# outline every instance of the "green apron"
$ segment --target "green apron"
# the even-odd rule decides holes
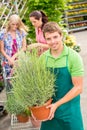
[[[53,119],[51,120],[46,121],[42,122],[40,130],[84,130],[83,125],[81,112],[80,107],[80,95],[79,95],[70,101],[64,104],[59,107],[58,107],[56,111]],[[73,86],[71,76],[68,70],[68,55],[66,58],[66,66],[61,68],[50,68],[49,67],[50,71],[54,73],[56,77],[55,87],[56,91],[55,96],[53,98],[53,103],[54,103],[63,97],[68,91],[72,89]]]

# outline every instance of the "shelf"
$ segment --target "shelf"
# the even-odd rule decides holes
[[[67,12],[74,12],[83,10],[87,10],[87,6],[86,8],[80,8],[67,10]]]
[[[83,0],[85,1],[80,1],[74,2],[70,2],[67,4],[72,5],[83,4],[87,3],[87,0]]]
[[[67,10],[65,12],[65,21],[67,25],[68,30],[71,31],[77,31],[82,30],[87,28],[87,0],[83,1],[79,0],[76,2],[69,2],[68,5],[69,5]]]
[[[77,14],[79,15],[71,16],[66,17],[70,19],[71,18],[79,17],[86,16],[87,16],[87,14],[79,14],[81,15]]]
[[[30,121],[31,120],[27,121],[29,122],[23,123],[18,122],[17,118],[13,113],[11,116],[11,130],[15,130],[13,129],[18,130],[39,130],[39,128],[37,128],[33,127]]]
[[[87,26],[83,26],[85,27],[81,27],[69,29],[69,31],[67,32],[78,31],[82,30],[87,29]]]
[[[87,21],[87,20],[83,20],[85,21],[80,21],[72,22],[68,22],[69,25],[73,24],[82,23],[86,23]]]

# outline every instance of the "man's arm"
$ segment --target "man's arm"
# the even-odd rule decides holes
[[[72,77],[72,81],[74,86],[73,87],[66,95],[55,103],[48,106],[48,108],[52,109],[51,110],[50,112],[49,119],[47,120],[51,120],[54,116],[54,114],[57,108],[63,104],[71,100],[77,96],[82,93],[83,87],[83,77],[79,77],[81,76],[77,77]]]
[[[72,77],[72,82],[74,86],[73,87],[66,95],[57,102],[56,103],[57,107],[58,107],[63,104],[71,100],[75,97],[82,93],[83,87],[83,77],[79,77],[81,76],[77,77]]]

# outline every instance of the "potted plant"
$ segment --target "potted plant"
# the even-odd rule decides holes
[[[76,44],[76,40],[74,35],[71,35],[67,34],[64,41],[64,44],[67,44],[65,45],[73,49],[77,52],[80,52],[81,50],[80,46]]]
[[[52,99],[51,99],[54,94],[55,90],[54,85],[55,79],[54,74],[52,74],[48,69],[47,71],[46,66],[43,61],[41,61],[38,57],[36,52],[34,51],[31,52],[33,53],[27,52],[25,53],[21,52],[19,53],[18,62],[17,61],[18,66],[14,67],[14,74],[15,78],[12,78],[11,82],[13,87],[13,92],[15,96],[16,100],[17,100],[23,105],[27,107],[29,107],[32,112],[34,116],[38,116],[37,119],[42,120],[46,119],[49,114],[50,110],[45,107],[52,102]],[[38,105],[40,110],[40,105],[42,107],[41,114],[37,114],[33,113],[33,108],[35,112],[35,110],[37,107]],[[43,110],[45,110],[48,112],[46,116],[43,112]],[[43,117],[39,117],[38,115],[43,115]],[[41,111],[39,110],[38,110],[39,113]],[[42,106],[43,104],[44,106],[44,107]],[[31,107],[34,106],[34,108]],[[48,104],[45,103],[47,102]]]
[[[26,108],[19,103],[15,98],[13,94],[14,93],[8,93],[7,98],[7,102],[6,100],[5,107],[6,109],[9,114],[15,114],[19,122],[27,122],[29,119],[30,112],[28,108]]]

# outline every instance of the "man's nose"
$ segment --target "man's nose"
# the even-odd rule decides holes
[[[56,41],[53,39],[51,39],[51,43],[54,43]]]

